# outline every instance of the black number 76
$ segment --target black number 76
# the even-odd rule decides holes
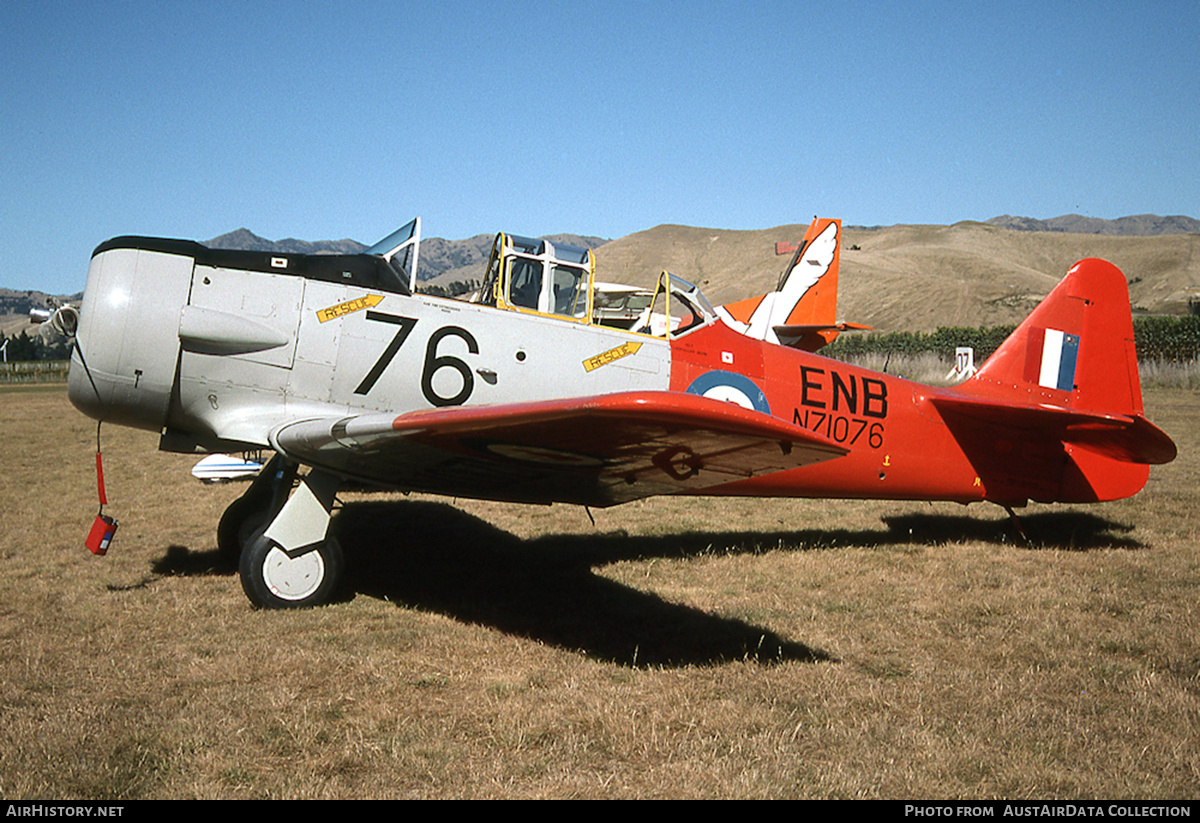
[[[435,331],[428,340],[421,381],[422,392],[427,401],[434,406],[460,405],[466,402],[474,388],[473,376],[468,365],[457,357],[437,354],[438,345],[446,336],[457,336],[467,343],[469,353],[476,354],[480,351],[477,342],[468,330],[455,326],[446,326]],[[365,395],[370,391],[403,345],[416,323],[417,319],[368,310],[366,320],[390,323],[399,326],[395,335],[374,365],[355,390],[356,394]],[[450,368],[458,372],[462,379],[462,386],[458,393],[449,397],[444,397],[436,393],[433,386],[433,375],[442,368]]]

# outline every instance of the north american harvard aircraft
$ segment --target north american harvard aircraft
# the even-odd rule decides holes
[[[362,254],[313,256],[210,249],[188,240],[119,236],[93,252],[70,369],[69,399],[99,421],[157,431],[160,449],[173,452],[274,452],[266,467],[224,514],[216,531],[219,551],[238,566],[244,592],[258,608],[288,608],[327,603],[338,587],[345,561],[329,524],[340,489],[364,486],[538,504],[561,502],[602,507],[662,494],[987,501],[1010,507],[1039,502],[1087,503],[1128,497],[1143,488],[1151,466],[1174,459],[1175,443],[1144,417],[1126,282],[1118,268],[1097,258],[1080,261],[971,379],[953,388],[930,387],[819,356],[798,345],[813,324],[789,322],[795,302],[785,283],[766,302],[779,301],[787,311],[716,310],[693,284],[664,271],[644,313],[627,329],[597,321],[593,256],[589,250],[501,233],[496,238],[481,290],[472,302],[415,294],[421,230],[419,217]],[[817,268],[833,246],[818,233],[807,246]]]

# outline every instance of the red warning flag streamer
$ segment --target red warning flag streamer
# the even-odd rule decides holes
[[[103,474],[102,459],[100,443],[100,436],[101,422],[98,422],[97,427],[96,469],[98,494],[101,512],[107,503],[107,499]]]
[[[107,500],[103,472],[101,451],[97,451],[96,456],[96,466],[97,482],[99,501],[101,508],[107,504]]]

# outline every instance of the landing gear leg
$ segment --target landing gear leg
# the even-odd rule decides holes
[[[341,548],[328,530],[333,504],[340,482],[336,476],[314,469],[306,475],[281,507],[268,509],[265,528],[256,529],[241,552],[239,570],[243,589],[252,603],[261,608],[299,608],[323,604],[332,598],[341,582],[344,566]]]
[[[217,531],[217,545],[220,556],[225,565],[233,569],[238,568],[242,552],[256,532],[262,530],[282,506],[295,481],[297,466],[292,463],[286,463],[277,453],[263,468],[244,494],[229,505],[221,517]]]

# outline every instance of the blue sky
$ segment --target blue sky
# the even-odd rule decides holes
[[[502,229],[528,235],[568,232],[614,237],[668,223],[740,230],[806,222],[817,213],[854,224],[947,223],[1011,214],[1045,218],[1073,212],[1104,219],[1143,213],[1200,215],[1200,5],[1190,2],[834,2],[214,2],[0,2],[0,286],[67,292],[82,289],[91,249],[115,234],[147,234],[204,240],[242,226],[269,238],[375,240],[418,213],[426,235],[457,239]]]

